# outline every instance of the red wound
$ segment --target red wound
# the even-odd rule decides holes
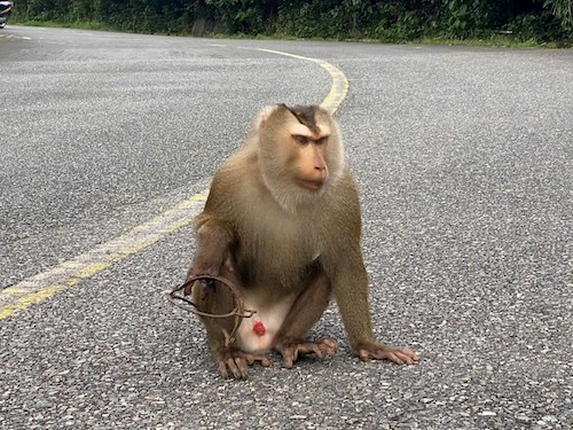
[[[253,330],[255,334],[259,336],[263,336],[265,334],[266,330],[265,326],[263,325],[262,321],[258,320],[253,326]]]

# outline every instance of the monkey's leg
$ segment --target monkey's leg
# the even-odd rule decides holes
[[[205,324],[209,344],[214,357],[218,365],[221,376],[225,378],[232,376],[237,379],[243,379],[247,377],[248,367],[256,361],[260,362],[262,366],[267,367],[271,364],[268,358],[264,354],[248,353],[241,350],[234,341],[227,345],[227,338],[233,331],[235,324],[235,317],[223,318],[215,318],[200,316],[201,321]],[[208,283],[198,280],[193,287],[193,301],[200,311],[215,314],[224,314],[232,311],[235,306],[233,294],[228,288],[217,282]],[[233,282],[237,282],[226,272],[225,276]]]
[[[332,356],[336,353],[337,345],[335,341],[330,339],[322,339],[315,341],[307,341],[305,337],[327,308],[331,294],[330,283],[324,273],[319,273],[295,300],[287,316],[275,338],[274,347],[283,357],[283,365],[288,368],[292,367],[300,354],[314,353],[321,360],[325,355]]]

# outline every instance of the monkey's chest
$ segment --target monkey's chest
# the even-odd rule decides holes
[[[240,273],[244,274],[249,283],[258,283],[263,282],[278,283],[285,287],[294,283],[299,283],[309,268],[320,254],[320,240],[313,232],[308,229],[284,223],[277,222],[273,223],[263,223],[240,237],[236,255],[238,269]]]

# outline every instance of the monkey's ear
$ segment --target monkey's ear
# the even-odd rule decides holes
[[[260,110],[255,119],[253,123],[253,129],[258,131],[263,123],[271,116],[274,111],[278,109],[281,105],[270,105],[272,106],[267,106]]]

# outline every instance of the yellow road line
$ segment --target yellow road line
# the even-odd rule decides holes
[[[302,60],[314,62],[318,64],[326,70],[330,74],[332,81],[330,92],[322,102],[320,106],[326,110],[331,114],[334,114],[346,96],[349,88],[348,80],[342,71],[333,65],[323,60],[298,55],[269,49],[259,48],[254,48],[254,50],[280,55]]]
[[[140,251],[157,242],[166,235],[190,223],[194,216],[202,210],[208,191],[201,194],[196,194],[147,222],[135,227],[131,231],[57,266],[52,269],[24,280],[17,284],[0,291],[0,320],[4,319],[54,296],[57,293],[95,275],[115,263]],[[267,49],[254,49],[260,51],[317,63],[330,74],[332,81],[330,92],[322,102],[321,107],[333,114],[343,101],[348,91],[348,82],[343,72],[328,62],[318,59]]]
[[[134,228],[130,231],[89,251],[59,265],[50,270],[31,277],[13,286],[0,290],[0,320],[10,316],[17,312],[51,297],[58,292],[98,273],[107,268],[112,264],[136,253],[158,241],[167,234],[187,225],[203,207],[206,193],[195,195],[183,201],[171,209],[148,221]]]

